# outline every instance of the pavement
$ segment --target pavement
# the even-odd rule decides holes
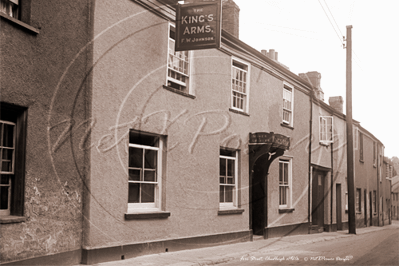
[[[391,225],[380,227],[375,226],[356,229],[356,235],[349,234],[347,230],[335,232],[326,232],[315,234],[288,236],[278,238],[264,239],[262,237],[254,236],[254,241],[225,245],[188,250],[148,255],[123,260],[94,264],[100,266],[125,266],[129,265],[139,266],[166,265],[185,266],[192,265],[199,266],[220,264],[231,261],[239,261],[243,258],[247,258],[254,254],[265,254],[284,249],[289,249],[297,246],[343,238],[352,237],[382,230],[397,228],[399,229],[399,221],[393,220]]]

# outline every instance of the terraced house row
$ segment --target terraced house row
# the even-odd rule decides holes
[[[1,168],[0,203],[1,264],[88,264],[129,258],[134,256],[252,240],[254,234],[269,238],[292,234],[305,234],[348,229],[348,204],[346,142],[346,119],[343,113],[343,97],[331,97],[327,105],[320,85],[321,74],[316,71],[296,75],[278,60],[278,54],[273,49],[258,51],[239,39],[239,7],[231,0],[222,0],[223,26],[220,48],[180,52],[175,50],[176,31],[175,26],[177,0],[91,0],[85,1],[1,0],[1,109],[0,128]],[[390,223],[390,182],[384,174],[384,144],[355,120],[355,182],[357,226],[381,226]]]

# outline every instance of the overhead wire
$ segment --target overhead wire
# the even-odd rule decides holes
[[[343,44],[343,43],[341,38],[335,28],[325,9],[321,3],[320,0],[318,0],[319,3],[328,19],[335,32],[336,33],[340,43],[341,43],[342,46]]]
[[[331,11],[326,1],[327,0],[324,0],[324,2],[330,14],[334,21],[336,27],[341,34],[341,36],[344,36],[339,27],[338,24],[335,19],[334,16]],[[357,58],[357,60],[354,56],[353,58],[355,62],[359,67],[361,70],[365,72],[362,66],[361,65],[361,61],[359,57],[352,48],[352,51]],[[335,28],[325,10],[323,6],[320,1],[321,0],[318,0],[320,5],[322,6],[324,12],[328,19],[329,19],[330,23],[334,29],[334,30],[339,38],[342,45],[344,44],[339,36],[339,35],[335,29]]]

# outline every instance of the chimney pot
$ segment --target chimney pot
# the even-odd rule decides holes
[[[329,97],[329,105],[336,110],[341,113],[343,113],[343,98],[344,97],[340,96]]]
[[[269,58],[275,60],[275,50],[274,49],[270,49],[269,52]]]

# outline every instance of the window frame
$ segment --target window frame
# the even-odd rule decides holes
[[[165,144],[165,140],[163,136],[141,131],[134,130],[130,130],[130,133],[134,133],[141,134],[144,136],[157,138],[158,143],[157,146],[153,146],[141,144],[131,143],[129,139],[128,148],[132,148],[143,149],[143,163],[142,167],[145,172],[145,166],[144,162],[145,158],[145,150],[156,150],[157,154],[156,163],[157,161],[156,170],[156,181],[143,181],[145,180],[136,181],[130,180],[129,175],[129,170],[136,167],[130,167],[129,165],[130,153],[128,151],[128,162],[127,166],[128,176],[128,198],[129,196],[129,183],[150,184],[155,184],[154,191],[154,202],[146,203],[129,203],[129,198],[127,201],[127,213],[153,212],[157,212],[162,210],[162,185],[163,173],[162,169],[163,159],[163,152]],[[140,171],[140,179],[142,174]]]
[[[333,120],[333,116],[320,116],[319,125],[319,140],[321,144],[326,145],[327,145],[334,142],[333,138],[334,126]],[[328,128],[330,127],[331,128],[330,137],[329,135]],[[328,120],[332,119],[331,120],[331,122],[329,125]],[[323,139],[323,132],[325,136],[325,139]]]
[[[240,59],[233,56],[231,58],[231,83],[230,81],[231,91],[230,95],[231,99],[230,108],[237,111],[247,113],[249,113],[249,104],[250,82],[250,78],[251,64],[245,61]],[[234,69],[236,69],[240,71],[242,71],[246,74],[245,87],[245,93],[239,91],[234,89]],[[244,95],[243,102],[245,106],[241,108],[234,106],[234,93],[238,93],[239,94]],[[242,68],[233,65],[236,61],[237,63],[238,64],[246,66],[246,70]]]
[[[220,147],[219,152],[219,166],[218,170],[219,172],[218,176],[219,184],[219,210],[237,209],[238,207],[238,158],[239,152],[238,150],[234,150],[222,147]],[[219,182],[222,177],[220,173],[221,166],[220,162],[222,158],[226,160],[226,174],[225,178],[228,178],[228,165],[227,160],[235,161],[234,162],[234,174],[233,178],[234,180],[234,184],[228,184],[228,182],[223,183]],[[225,186],[229,186],[233,187],[232,198],[232,202],[221,202],[220,195],[222,186],[227,187]],[[234,156],[222,155],[221,153],[222,151],[226,151],[234,153]]]
[[[357,213],[361,213],[361,190],[360,188],[356,188],[355,203],[355,209]]]
[[[0,217],[17,216],[24,216],[25,185],[25,166],[26,154],[27,108],[2,102],[0,104],[1,113],[0,111],[0,121],[7,121],[7,123],[15,124],[13,138],[14,146],[14,150],[12,166],[12,172],[3,173],[1,174],[9,176],[9,184],[8,205],[7,210],[0,211]],[[17,219],[16,222],[23,221]]]
[[[282,157],[280,157],[279,160],[279,181],[278,179],[279,185],[279,209],[287,209],[292,208],[292,158]],[[280,166],[281,164],[285,165],[286,164],[288,165],[287,169],[288,173],[288,177],[287,184],[281,184],[280,181],[280,174],[281,174],[280,170]],[[281,204],[281,200],[282,198],[280,193],[281,193],[280,187],[282,187],[282,186],[287,188],[286,197],[285,202],[286,200],[286,204]]]
[[[294,87],[286,82],[283,82],[283,94],[282,113],[282,123],[289,126],[293,127],[294,113]],[[285,97],[285,91],[289,91],[291,95],[291,109],[288,109],[284,107]],[[284,113],[285,111],[290,113],[290,121],[284,119]]]
[[[364,162],[364,135],[360,130],[358,131],[359,135],[359,160],[362,162]]]
[[[0,11],[8,16],[17,20],[21,20],[21,6],[19,2],[19,0],[0,0]],[[11,2],[12,3],[17,7],[14,10],[16,10],[16,14],[12,14],[14,13],[13,10],[10,10],[3,11],[3,6],[8,9],[13,9]],[[19,3],[16,3],[17,2]]]
[[[167,56],[166,77],[166,86],[175,90],[181,92],[188,94],[192,94],[191,85],[190,87],[191,75],[191,67],[192,57],[191,59],[192,54],[191,51],[179,51],[179,53],[187,53],[187,74],[179,71],[170,67],[169,68],[171,52],[170,54],[171,48],[171,42],[175,43],[175,39],[172,39],[170,33],[173,27],[175,34],[176,32],[176,26],[172,23],[168,23],[168,43]],[[180,75],[185,76],[185,77],[187,81],[183,82],[170,76],[169,75],[169,70],[175,72]],[[170,85],[170,81],[178,86],[181,86],[185,88],[183,89],[179,89],[174,87]],[[173,56],[177,55],[176,54],[175,48],[173,46],[174,55]]]

